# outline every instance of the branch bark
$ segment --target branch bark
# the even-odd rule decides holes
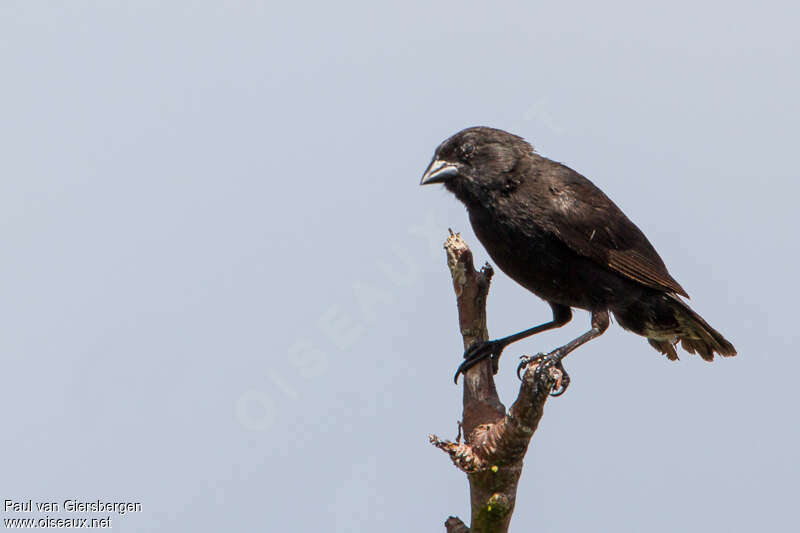
[[[497,533],[507,532],[515,505],[518,482],[522,471],[523,459],[543,412],[544,405],[552,388],[561,378],[558,369],[552,369],[547,373],[537,373],[531,364],[525,371],[517,398],[507,414],[495,387],[491,360],[486,360],[470,368],[463,377],[463,407],[462,426],[465,442],[442,440],[434,435],[428,436],[431,443],[448,454],[453,464],[468,475],[471,504],[471,524],[469,528],[458,518],[450,516],[445,524],[446,532]],[[487,263],[479,272],[475,270],[471,251],[459,234],[451,232],[444,246],[456,296],[460,327],[465,349],[475,342],[488,339],[485,306],[493,270]]]

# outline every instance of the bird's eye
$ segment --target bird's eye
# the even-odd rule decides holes
[[[463,144],[459,149],[459,157],[461,160],[466,162],[470,159],[471,155],[474,150],[474,146],[471,144]]]

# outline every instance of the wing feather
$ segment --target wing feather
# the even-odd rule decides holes
[[[635,281],[647,286],[688,297],[687,293],[669,273],[663,261],[642,232],[605,194],[590,181],[575,171],[559,163],[551,162],[558,167],[549,169],[554,178],[549,188],[550,214],[549,229],[573,250]]]

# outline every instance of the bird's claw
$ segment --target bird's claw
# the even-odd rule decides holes
[[[519,364],[517,368],[517,375],[520,380],[523,379],[522,371],[530,365],[534,366],[535,378],[539,379],[545,371],[550,372],[551,369],[557,369],[557,374],[553,389],[550,393],[551,396],[556,397],[561,395],[565,392],[571,381],[570,377],[563,367],[560,354],[556,351],[546,355],[541,353],[531,356],[522,356]]]
[[[457,384],[458,377],[472,367],[481,361],[491,357],[492,362],[493,372],[497,374],[499,358],[505,346],[498,342],[489,340],[491,341],[478,341],[470,345],[464,352],[464,360],[459,366],[454,376],[454,382]]]

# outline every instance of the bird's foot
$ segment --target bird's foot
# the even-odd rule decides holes
[[[520,363],[517,368],[517,376],[522,381],[522,373],[528,366],[533,365],[536,379],[540,378],[544,372],[550,373],[552,368],[557,370],[554,387],[550,394],[553,397],[560,396],[565,392],[571,381],[570,377],[563,367],[561,360],[563,357],[558,349],[548,354],[544,354],[540,353],[533,356],[522,356]]]
[[[454,381],[456,384],[459,376],[478,363],[490,357],[492,361],[493,374],[498,372],[499,358],[506,344],[493,340],[489,341],[479,341],[474,343],[467,348],[464,353],[464,360],[458,368],[454,376]]]

